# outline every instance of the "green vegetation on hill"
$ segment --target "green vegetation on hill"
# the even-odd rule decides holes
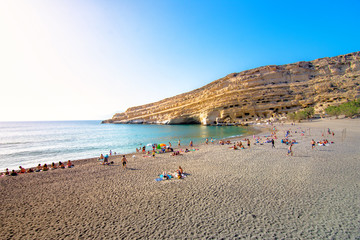
[[[313,107],[309,107],[297,112],[287,114],[287,118],[294,121],[295,120],[299,121],[301,120],[308,119],[314,116],[314,109]]]
[[[342,104],[338,106],[330,106],[325,109],[326,114],[327,114],[330,116],[335,116],[344,115],[347,117],[353,117],[359,115],[360,111],[360,99],[359,99],[345,103]]]

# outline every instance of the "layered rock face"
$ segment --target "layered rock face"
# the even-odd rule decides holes
[[[274,65],[261,67],[237,73],[232,73],[201,88],[153,103],[130,108],[124,112],[115,114],[112,119],[103,121],[103,123],[136,123],[159,124],[177,124],[200,123],[204,125],[212,125],[228,123],[244,124],[257,121],[278,119],[290,112],[294,112],[307,107],[314,107],[316,113],[322,113],[325,108],[330,105],[335,105],[358,98],[360,94],[360,52],[348,54],[306,62],[300,62],[278,66]]]

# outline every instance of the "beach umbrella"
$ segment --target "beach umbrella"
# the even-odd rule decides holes
[[[159,147],[165,147],[167,145],[163,143],[159,145],[161,146]]]
[[[148,146],[152,146],[152,144],[150,143],[148,144],[146,145]]]

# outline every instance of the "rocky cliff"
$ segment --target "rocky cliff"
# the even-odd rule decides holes
[[[307,62],[300,62],[278,66],[274,65],[261,67],[237,73],[232,73],[201,88],[153,103],[129,108],[125,112],[115,114],[112,119],[103,121],[103,123],[137,123],[160,124],[176,124],[199,123],[206,125],[229,123],[236,123],[240,124],[283,117],[290,112],[295,112],[306,107],[314,107],[316,113],[322,113],[325,108],[330,105],[336,105],[360,97],[360,52],[356,52],[329,58],[323,58]]]

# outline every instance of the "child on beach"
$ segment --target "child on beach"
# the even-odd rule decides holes
[[[121,160],[122,165],[124,169],[127,168],[127,166],[126,168],[127,160],[125,156],[124,154]]]
[[[293,156],[293,152],[292,149],[293,143],[291,143],[288,148],[288,152],[287,155],[291,154],[289,155]]]
[[[315,142],[313,138],[311,142],[312,148],[313,150],[315,147]]]

